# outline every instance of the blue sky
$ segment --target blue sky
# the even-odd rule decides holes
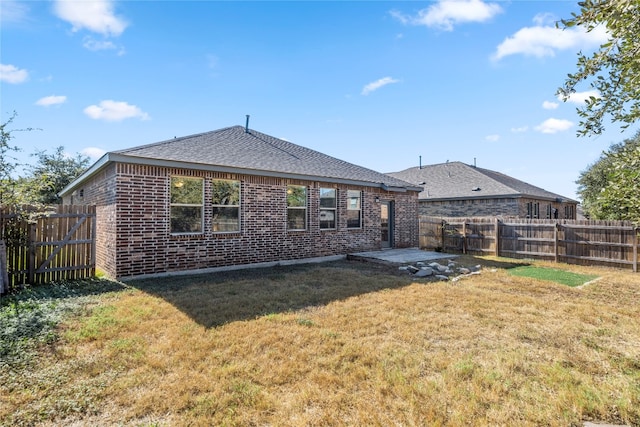
[[[14,143],[22,148],[18,159],[28,163],[33,152],[63,146],[69,154],[84,153],[96,160],[104,152],[242,124],[249,113],[251,128],[384,173],[398,171],[421,164],[461,161],[504,173],[565,196],[575,198],[575,179],[610,145],[633,135],[635,128],[623,133],[613,124],[598,138],[576,138],[578,118],[575,109],[590,89],[587,85],[566,104],[554,95],[568,73],[575,71],[577,51],[590,51],[605,39],[604,31],[557,30],[554,22],[578,11],[577,2],[561,1],[341,1],[227,2],[205,1],[1,1],[0,80],[0,111],[3,124],[16,111],[12,129],[32,127],[40,130],[14,133]]]

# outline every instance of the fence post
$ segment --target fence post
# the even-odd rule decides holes
[[[558,247],[559,235],[559,231],[560,225],[557,221],[554,226],[554,259],[555,263],[559,263],[559,251]]]
[[[634,234],[633,255],[633,272],[638,272],[638,251],[639,239],[638,235],[640,232],[640,227],[636,227],[634,230]]]
[[[495,230],[495,256],[499,258],[500,239],[499,241],[500,233],[500,226],[499,228],[500,223],[498,218],[496,217],[494,222]]]
[[[441,244],[442,250],[446,252],[445,242],[446,226],[446,221],[444,220],[442,220],[441,225]]]
[[[0,240],[0,295],[1,295],[8,291],[9,287],[8,271],[7,266],[7,258],[6,245],[4,240]]]
[[[34,285],[35,274],[36,254],[36,224],[33,222],[28,222],[28,245],[29,251],[27,271],[28,272],[27,281],[29,285]]]
[[[463,223],[462,231],[463,245],[463,254],[466,254],[467,252],[467,237],[466,226],[467,224],[465,220]]]

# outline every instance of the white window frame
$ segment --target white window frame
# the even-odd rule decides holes
[[[347,190],[347,229],[361,229],[363,225],[362,205],[362,201],[363,197],[362,191],[358,190]],[[357,227],[349,226],[349,213],[354,211],[358,211],[359,224]],[[351,201],[356,193],[358,194],[357,198],[359,202],[357,208],[351,208]]]
[[[308,226],[307,210],[308,202],[308,190],[306,186],[300,185],[287,185],[286,195],[287,197],[286,201],[287,209],[287,231],[303,231],[307,230]],[[305,189],[304,190],[305,201],[303,206],[289,206],[289,196],[293,188]],[[290,228],[289,212],[293,210],[298,210],[303,211],[304,224],[304,228]]]
[[[170,196],[169,194],[170,209],[169,222],[170,234],[175,235],[195,235],[204,233],[204,178],[181,176],[170,176]],[[174,231],[172,222],[173,212],[173,208],[181,208],[186,207],[200,208],[200,231]],[[186,180],[200,181],[201,185],[201,190],[200,203],[175,203],[171,202],[171,192],[176,188],[181,188]],[[183,184],[179,185],[182,180]]]
[[[211,228],[213,233],[237,233],[241,231],[241,214],[242,192],[242,185],[241,181],[237,180],[219,179],[211,179],[212,193],[212,209]],[[238,193],[238,203],[233,205],[229,204],[220,204],[214,203],[213,198],[213,188],[215,182],[222,182],[237,183]],[[234,230],[214,230],[215,226],[214,221],[214,210],[217,208],[238,208],[237,223],[237,228]]]
[[[338,194],[338,189],[325,187],[319,189],[319,226],[320,230],[336,230],[338,222],[337,214]],[[322,207],[322,199],[331,199],[327,197],[322,198],[323,191],[333,191],[333,207]],[[333,214],[333,219],[334,227],[322,227],[323,222],[322,218],[323,214]]]

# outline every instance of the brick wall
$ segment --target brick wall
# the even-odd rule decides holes
[[[380,218],[380,205],[375,199],[393,201],[395,208],[394,247],[418,247],[418,235],[417,192],[395,193],[372,188],[276,178],[137,165],[115,164],[95,177],[76,193],[74,203],[97,204],[97,237],[98,267],[113,277],[125,277],[214,267],[306,258],[380,249],[381,245]],[[188,235],[171,235],[170,230],[170,176],[204,177],[204,229],[202,234]],[[241,226],[239,232],[214,233],[211,224],[211,179],[229,179],[241,181]],[[307,187],[308,200],[307,217],[308,227],[303,231],[287,231],[286,185],[302,185]],[[337,226],[335,230],[319,230],[319,191],[321,187],[338,188]],[[346,229],[347,189],[362,190],[362,227],[358,229]],[[83,195],[81,201],[76,195],[81,191]]]
[[[557,209],[558,215],[558,219],[575,219],[576,203],[560,202],[527,198],[499,198],[495,199],[475,199],[443,201],[419,201],[419,213],[421,216],[442,217],[492,217],[497,216],[526,218],[528,213],[528,208],[527,203],[538,203],[539,218],[543,219],[547,218],[547,207],[551,205],[551,219],[553,219],[553,210]],[[570,214],[565,216],[565,207],[572,207],[573,217]]]
[[[97,174],[82,188],[63,198],[63,204],[91,204],[96,205],[96,263],[98,268],[115,278],[116,266],[117,243],[116,200],[116,167],[112,164]]]

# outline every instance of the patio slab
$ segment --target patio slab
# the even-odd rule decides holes
[[[352,259],[379,261],[401,264],[438,260],[441,259],[450,259],[455,258],[459,255],[448,254],[440,252],[425,251],[418,248],[404,248],[400,249],[391,249],[349,254],[347,258]]]

